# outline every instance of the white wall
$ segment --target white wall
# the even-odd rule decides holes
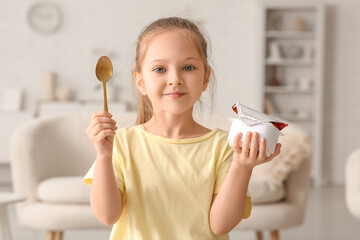
[[[359,108],[360,102],[360,32],[360,1],[353,0],[340,1],[329,1],[327,32],[325,84],[325,101],[324,148],[325,173],[332,182],[336,184],[342,184],[344,181],[344,166],[349,155],[353,150],[360,147],[360,112]]]
[[[150,1],[117,1],[113,0],[97,1],[93,0],[65,1],[56,1],[63,11],[63,24],[59,32],[50,36],[41,36],[31,31],[26,21],[27,10],[33,1],[12,1],[0,0],[1,17],[0,21],[1,37],[0,51],[2,55],[0,59],[1,68],[0,75],[0,87],[20,85],[26,89],[27,108],[33,108],[36,100],[40,97],[41,89],[40,81],[42,71],[54,71],[59,75],[58,86],[68,86],[75,90],[77,99],[85,99],[94,98],[94,86],[98,84],[93,71],[98,58],[101,54],[115,53],[116,57],[112,57],[116,76],[112,81],[121,87],[121,99],[132,99],[132,92],[128,91],[130,85],[136,39],[141,30],[145,25],[158,18],[174,15],[193,18],[203,22],[213,45],[213,60],[218,82],[218,93],[226,92],[223,101],[217,101],[221,109],[230,108],[231,104],[238,99],[255,107],[259,107],[255,84],[257,56],[256,27],[258,12],[255,4],[251,1],[233,1],[231,5],[222,3],[218,1],[168,1],[164,0]],[[241,90],[237,94],[234,90]]]
[[[93,90],[97,83],[94,72],[94,67],[99,56],[111,53],[116,55],[112,57],[115,73],[113,83],[121,87],[120,98],[132,102],[131,77],[136,39],[143,26],[158,18],[175,15],[190,18],[202,22],[212,43],[212,60],[217,79],[216,112],[221,114],[232,115],[231,105],[237,100],[255,108],[260,108],[258,64],[259,54],[259,16],[258,1],[250,0],[231,0],[223,1],[191,0],[173,1],[163,0],[141,1],[98,0],[54,1],[61,7],[63,15],[63,23],[59,32],[50,36],[42,36],[35,33],[29,28],[26,19],[27,11],[34,0],[0,0],[0,97],[4,88],[14,86],[21,86],[26,92],[26,109],[34,111],[41,92],[41,72],[46,71],[55,71],[58,75],[58,86],[67,86],[74,90],[76,99],[92,99],[101,97],[101,93]],[[360,82],[357,78],[360,74],[359,62],[360,42],[360,17],[359,12],[360,6],[357,0],[325,1],[329,3],[327,32],[325,98],[325,165],[326,175],[334,184],[342,184],[344,176],[344,163],[350,151],[360,146],[358,138],[360,134],[360,113],[356,105],[360,103]]]

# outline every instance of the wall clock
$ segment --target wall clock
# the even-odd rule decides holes
[[[41,34],[48,35],[52,34],[58,31],[60,27],[62,20],[62,16],[60,8],[55,4],[51,2],[38,2],[30,7],[28,12],[27,19],[30,26],[34,31]]]

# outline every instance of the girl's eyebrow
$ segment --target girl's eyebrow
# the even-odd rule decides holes
[[[151,61],[148,63],[160,62],[164,62],[165,60],[165,62],[169,60],[166,59],[156,59]],[[195,57],[188,57],[183,60],[193,60],[200,61],[200,59]]]
[[[184,60],[195,60],[199,61],[201,59],[194,57],[189,57]]]
[[[149,62],[150,63],[165,61],[162,59],[156,59]]]

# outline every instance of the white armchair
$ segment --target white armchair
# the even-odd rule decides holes
[[[346,202],[348,209],[352,215],[356,218],[360,220],[360,149],[357,149],[351,153],[347,160],[345,170],[345,190]]]
[[[67,230],[96,229],[103,229],[107,227],[98,222],[91,209],[89,201],[90,188],[82,182],[82,177],[91,166],[95,158],[95,151],[86,134],[86,129],[90,119],[90,115],[78,115],[76,116],[68,116],[36,119],[25,124],[16,130],[12,138],[12,175],[15,192],[26,197],[26,202],[18,204],[17,212],[20,223],[31,228],[47,230],[47,240],[61,240],[63,232]],[[262,236],[261,231],[271,231],[274,238],[278,237],[278,230],[300,225],[304,218],[309,178],[310,161],[308,149],[303,148],[307,138],[303,132],[290,124],[284,136],[280,139],[283,145],[281,154],[286,156],[276,158],[271,162],[257,167],[250,182],[249,191],[252,196],[253,208],[250,218],[242,221],[235,229],[240,230],[255,230],[259,240]],[[229,130],[231,122],[226,118],[214,116],[198,120],[211,129],[215,127]],[[123,113],[116,119],[119,128],[135,124],[136,113]]]
[[[95,151],[86,134],[86,129],[90,120],[90,115],[83,115],[69,116],[46,118],[38,118],[24,124],[15,131],[12,137],[11,149],[13,186],[15,192],[26,197],[26,202],[18,204],[17,211],[19,222],[28,227],[47,231],[47,240],[61,240],[64,230],[103,229],[109,228],[97,220],[91,209],[89,200],[90,188],[82,182],[82,177],[88,170],[95,159]],[[123,115],[119,127],[135,124],[136,115],[128,113]]]

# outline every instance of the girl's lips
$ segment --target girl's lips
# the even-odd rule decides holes
[[[170,97],[171,98],[179,98],[183,96],[184,94],[185,96],[185,93],[175,92],[170,92],[172,93],[167,93],[163,95]]]

